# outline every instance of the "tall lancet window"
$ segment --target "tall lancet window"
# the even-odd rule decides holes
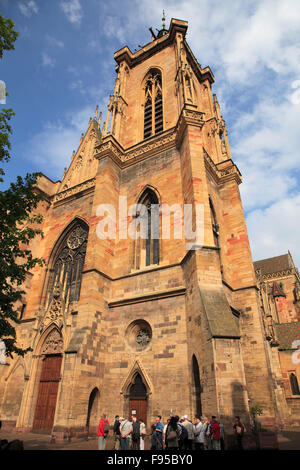
[[[145,89],[144,112],[144,138],[147,138],[153,135],[163,131],[163,113],[162,90],[162,84],[161,73],[157,70],[151,70],[148,74],[145,80]]]
[[[55,256],[51,271],[48,288],[48,298],[50,302],[54,293],[59,291],[62,295],[65,305],[73,301],[79,300],[82,274],[86,251],[88,235],[88,227],[84,224],[78,221],[59,243],[59,247]]]
[[[139,234],[136,240],[136,247],[135,254],[136,260],[135,264],[137,269],[154,264],[159,264],[159,203],[157,195],[151,189],[147,189],[142,195],[139,200],[138,203],[137,226],[139,226]]]
[[[297,376],[293,373],[290,374],[290,378],[291,390],[293,395],[300,395],[300,391]]]
[[[209,197],[210,213],[211,217],[212,227],[213,233],[214,243],[216,247],[219,247],[219,226],[217,222],[216,213],[212,202],[211,197]]]

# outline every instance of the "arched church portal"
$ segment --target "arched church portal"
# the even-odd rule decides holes
[[[129,414],[138,418],[136,419],[143,419],[144,423],[147,424],[147,390],[145,385],[139,373],[137,373],[134,379],[134,381],[129,390]]]
[[[99,420],[99,400],[100,394],[98,389],[97,387],[92,390],[92,391],[89,398],[88,409],[87,420],[86,424],[88,435],[97,435],[98,426]]]
[[[37,401],[33,424],[33,429],[43,430],[47,431],[52,429],[54,421],[60,375],[62,359],[63,343],[60,332],[55,327],[46,338],[41,349],[42,364]]]

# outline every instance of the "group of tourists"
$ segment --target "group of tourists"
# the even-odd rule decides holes
[[[151,445],[150,450],[225,450],[225,433],[223,424],[217,420],[216,416],[212,416],[210,420],[206,417],[197,416],[191,421],[187,414],[179,418],[179,416],[171,416],[164,425],[161,420],[161,416],[157,415],[155,424],[152,424],[150,437]],[[145,438],[147,435],[146,426],[143,420],[133,416],[127,419],[116,415],[113,427],[113,450],[145,450]],[[110,426],[105,414],[102,414],[98,430],[98,446],[99,450],[105,450],[106,438],[108,435]],[[237,446],[241,451],[243,448],[243,436],[246,431],[245,425],[241,421],[239,416],[235,416],[233,427],[236,439]]]

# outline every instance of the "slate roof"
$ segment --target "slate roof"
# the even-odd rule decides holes
[[[276,331],[277,337],[279,344],[279,349],[281,350],[298,349],[294,347],[292,347],[292,343],[296,340],[300,340],[300,321],[296,322],[291,322],[287,323],[275,324]]]
[[[290,269],[293,267],[291,262],[290,259],[289,254],[286,254],[282,255],[257,261],[253,262],[255,270],[260,269],[261,271],[261,275],[269,274]]]
[[[238,320],[231,310],[224,291],[222,287],[201,286],[199,288],[204,310],[208,324],[210,335],[212,337],[235,338],[240,338],[240,333],[238,324]]]

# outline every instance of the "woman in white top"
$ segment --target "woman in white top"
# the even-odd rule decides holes
[[[144,441],[146,434],[146,428],[145,424],[142,419],[139,419],[140,427],[140,450],[144,450]]]

